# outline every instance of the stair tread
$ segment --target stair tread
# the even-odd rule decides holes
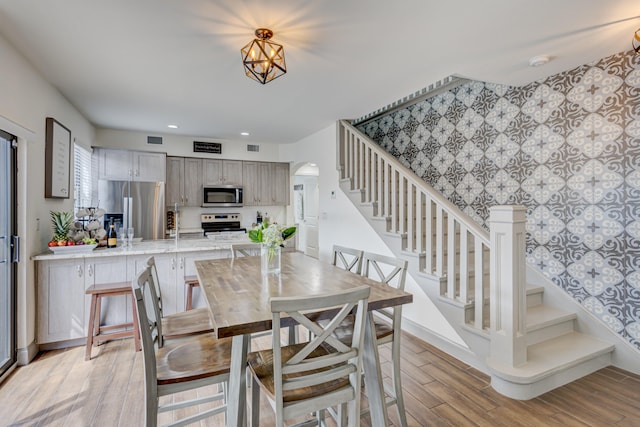
[[[576,313],[569,312],[545,305],[536,305],[527,308],[526,322],[527,332],[530,332],[548,326],[560,323],[569,320],[577,319]]]
[[[519,367],[513,367],[487,359],[489,367],[500,376],[516,383],[530,383],[593,358],[612,352],[616,346],[578,332],[573,332],[536,344],[527,347],[527,363]]]
[[[542,286],[527,284],[526,292],[528,296],[529,295],[537,293],[543,293],[544,291],[544,287]]]

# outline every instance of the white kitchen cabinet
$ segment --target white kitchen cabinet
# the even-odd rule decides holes
[[[38,331],[37,335],[38,343],[44,343],[76,339],[86,337],[85,307],[85,292],[84,259],[69,259],[67,260],[39,262],[37,270],[38,290],[38,309],[37,316]]]
[[[165,165],[167,156],[163,153],[144,152],[118,149],[96,148],[96,154],[98,158],[98,176],[100,179],[115,180],[125,180],[154,182],[166,180]]]
[[[153,254],[158,272],[165,314],[184,311],[186,291],[184,275],[196,275],[194,262],[198,260],[230,257],[230,250],[218,247],[214,249],[200,249],[192,251],[165,252],[161,250],[157,253],[110,255],[104,256],[96,253],[80,258],[70,258],[52,259],[51,255],[44,256],[42,260],[36,255],[37,291],[37,342],[44,348],[56,348],[85,343],[88,318],[90,307],[90,297],[84,294],[89,286],[99,283],[125,282],[130,283],[146,266],[146,260]],[[102,300],[101,323],[106,324],[128,323],[132,321],[132,309],[129,296],[108,297]],[[205,307],[206,303],[200,289],[196,288],[194,294],[194,307]]]
[[[122,257],[96,257],[96,258],[85,258],[85,290],[94,284],[109,283],[128,283],[127,266]],[[113,325],[116,324],[129,323],[133,321],[131,301],[131,296],[119,295],[121,296],[102,298],[101,305],[100,320],[101,324]],[[85,310],[87,323],[90,310],[90,296],[85,296]]]
[[[176,288],[177,266],[177,258],[175,253],[154,254],[154,257],[158,276],[163,304],[163,314],[171,314],[184,310],[184,300]],[[146,261],[152,255],[137,255],[128,257],[127,262],[130,273],[130,280],[134,280],[140,272],[146,268]]]
[[[166,206],[173,206],[177,203],[180,206],[200,207],[202,204],[202,159],[196,158],[189,158],[168,156],[166,166],[167,173],[166,194]]]
[[[203,185],[234,185],[243,186],[243,162],[239,160],[209,159],[203,159],[203,168],[202,181]]]

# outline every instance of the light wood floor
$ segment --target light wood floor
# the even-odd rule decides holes
[[[417,426],[640,426],[640,377],[615,368],[606,368],[577,381],[529,401],[515,401],[500,395],[490,387],[488,377],[416,338],[405,334],[403,338],[402,364],[405,398],[409,424]],[[129,339],[110,342],[93,351],[94,359],[85,363],[83,347],[45,352],[41,354],[28,366],[18,368],[0,387],[0,426],[141,426],[143,422],[143,370],[141,354],[133,351],[133,342]],[[262,401],[262,426],[272,426],[274,422],[271,409]],[[223,426],[223,415],[201,421],[200,426]],[[384,372],[388,372],[390,352],[384,348],[381,354]],[[194,398],[195,392],[180,394],[176,399]],[[390,417],[395,424],[397,418],[394,406],[390,411]],[[368,417],[363,417],[363,425],[369,426]],[[171,418],[162,418],[160,422],[166,422]]]

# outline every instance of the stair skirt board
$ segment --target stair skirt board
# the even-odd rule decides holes
[[[615,347],[610,344],[577,332],[573,332],[537,344],[528,346],[527,351],[528,362],[520,367],[513,367],[488,359],[487,363],[491,372],[491,383],[494,389],[504,395],[515,399],[524,400],[530,399],[610,365],[611,361],[611,354]]]

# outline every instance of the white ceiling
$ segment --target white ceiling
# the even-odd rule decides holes
[[[330,125],[338,119],[360,117],[450,75],[513,85],[524,84],[631,48],[631,37],[640,24],[637,0],[288,0],[0,0],[0,31],[67,99],[98,127],[238,140],[242,131],[252,132],[244,141],[290,143]],[[259,26],[274,30],[273,40],[284,45],[288,73],[264,86],[244,76],[239,52]],[[540,68],[528,67],[529,57],[542,54],[550,55],[554,60]],[[171,122],[181,126],[176,131],[166,128]]]

